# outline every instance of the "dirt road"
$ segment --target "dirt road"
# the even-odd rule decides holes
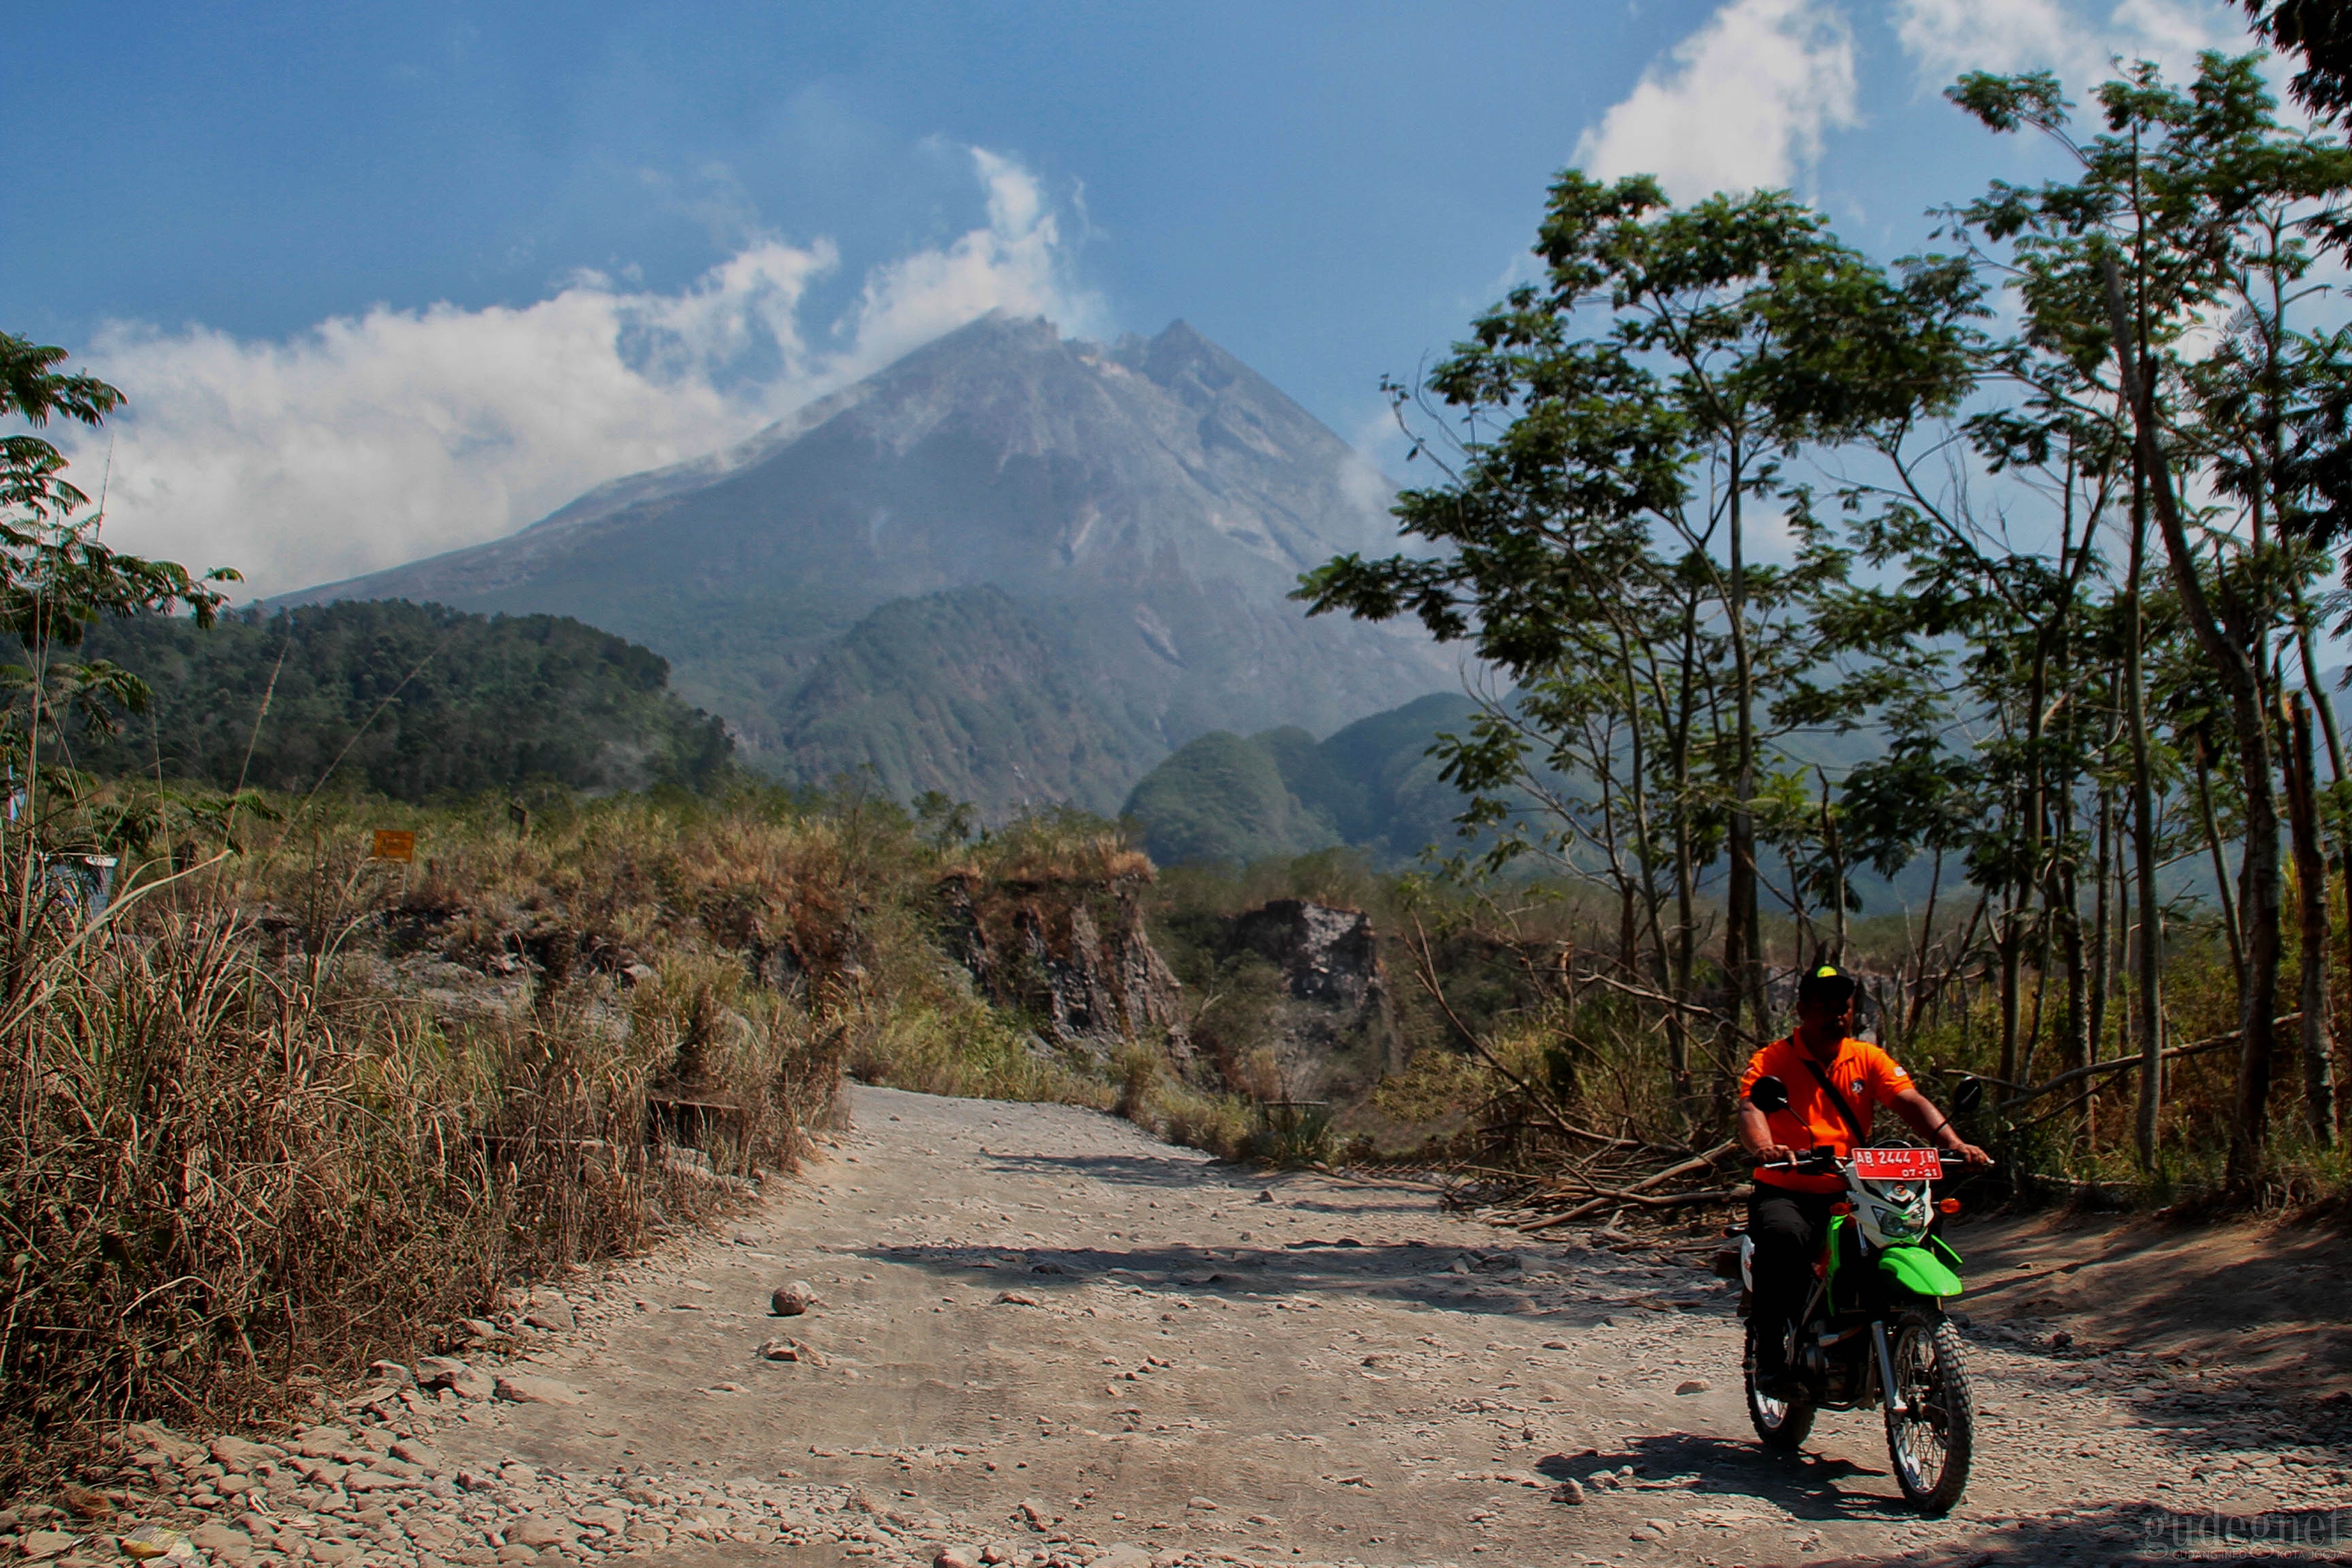
[[[983,1561],[1142,1568],[1145,1563],[1958,1563],[2352,1560],[2352,1504],[2344,1401],[2319,1398],[2309,1356],[2279,1359],[2272,1390],[2245,1386],[2148,1329],[2122,1347],[2054,1295],[2116,1262],[2046,1226],[1978,1227],[1957,1237],[1984,1290],[1969,1329],[1982,1420],[1976,1482],[1952,1518],[1923,1521],[1902,1505],[1873,1415],[1825,1415],[1803,1460],[1765,1458],[1741,1411],[1732,1305],[1696,1250],[1534,1243],[1440,1209],[1426,1188],[1238,1171],[1095,1113],[854,1089],[854,1132],[723,1234],[678,1244],[544,1300],[518,1359],[479,1363],[528,1401],[411,1393],[310,1442],[341,1476],[276,1474],[215,1504],[201,1543],[233,1562],[572,1563],[625,1554],[650,1564]],[[821,1299],[805,1316],[771,1317],[771,1290],[799,1279]],[[2311,1281],[2344,1315],[2340,1249]],[[761,1354],[779,1336],[806,1347],[788,1363]],[[404,1433],[408,1459],[380,1457]]]

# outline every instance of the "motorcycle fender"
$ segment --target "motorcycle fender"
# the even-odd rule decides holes
[[[1920,1296],[1935,1298],[1958,1297],[1965,1288],[1957,1273],[1926,1247],[1913,1245],[1889,1247],[1880,1254],[1879,1267],[1904,1289]]]

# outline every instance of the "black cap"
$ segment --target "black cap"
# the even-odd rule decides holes
[[[1833,964],[1822,963],[1806,973],[1800,981],[1797,998],[1801,1003],[1818,1001],[1842,1003],[1852,1000],[1857,990],[1857,983],[1852,976]]]

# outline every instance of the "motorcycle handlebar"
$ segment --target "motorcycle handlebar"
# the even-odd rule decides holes
[[[1810,1152],[1781,1160],[1763,1162],[1762,1168],[1789,1170],[1819,1174],[1835,1173],[1840,1158],[1827,1146],[1819,1146]]]

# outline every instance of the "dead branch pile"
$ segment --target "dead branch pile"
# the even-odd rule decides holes
[[[1496,1193],[1486,1206],[1489,1222],[1532,1234],[1586,1220],[1613,1221],[1630,1211],[1643,1214],[1746,1201],[1749,1187],[1736,1179],[1741,1162],[1737,1141],[1727,1141],[1695,1154],[1685,1151],[1661,1167],[1658,1157],[1674,1152],[1645,1145],[1637,1151],[1601,1149],[1587,1159],[1521,1179],[1516,1193]]]

